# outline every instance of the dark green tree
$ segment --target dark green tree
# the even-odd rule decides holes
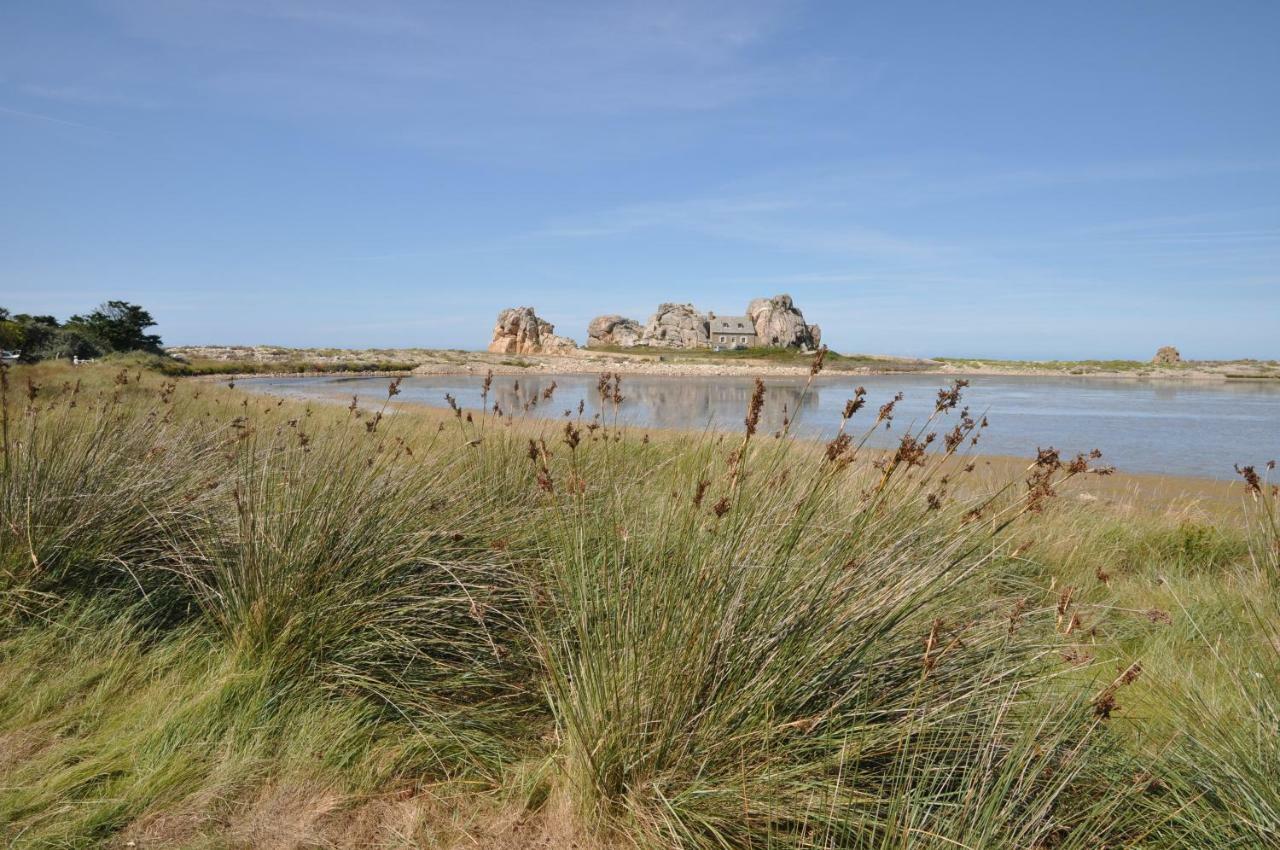
[[[146,329],[156,324],[149,312],[139,306],[123,301],[112,300],[101,305],[86,316],[72,316],[64,326],[64,331],[73,331],[86,341],[107,352],[145,351],[155,353],[160,353],[162,342],[158,335],[145,333]]]
[[[21,324],[11,320],[9,312],[3,308],[0,308],[0,350],[20,349],[24,342],[25,337]]]
[[[11,322],[17,326],[19,339],[12,347],[22,350],[25,359],[32,360],[45,356],[45,350],[50,346],[60,329],[59,323],[55,317],[46,315],[37,316],[22,313],[11,316]]]
[[[32,316],[24,313],[12,314],[8,310],[0,309],[0,347],[7,349],[20,350],[30,357],[35,357],[35,351],[49,342],[59,327],[59,323],[53,316]]]

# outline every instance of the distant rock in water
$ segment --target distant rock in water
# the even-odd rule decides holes
[[[692,348],[707,347],[709,343],[708,318],[689,304],[662,303],[643,330],[640,344],[654,347],[677,348]]]
[[[817,348],[821,330],[815,325],[807,325],[800,310],[795,307],[791,297],[785,293],[769,298],[758,298],[751,301],[747,309],[747,314],[755,325],[758,344],[769,347]]]
[[[501,354],[547,354],[566,353],[577,349],[576,343],[572,339],[554,334],[554,325],[536,316],[532,307],[507,308],[499,313],[488,351]]]
[[[644,328],[638,321],[618,315],[612,314],[597,317],[591,321],[588,327],[587,347],[632,347],[640,344]]]
[[[1172,346],[1165,346],[1158,349],[1152,361],[1154,365],[1176,365],[1182,362],[1182,358],[1178,349]]]

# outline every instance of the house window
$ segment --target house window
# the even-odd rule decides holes
[[[726,340],[725,336],[721,335],[719,341],[723,343],[723,342],[727,341]]]
[[[743,328],[743,323],[740,322],[736,324],[738,328],[741,329]]]

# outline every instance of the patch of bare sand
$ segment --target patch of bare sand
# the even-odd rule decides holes
[[[331,788],[301,784],[276,784],[263,787],[255,797],[232,805],[210,794],[201,794],[172,809],[144,817],[122,832],[110,845],[114,848],[212,847],[275,850],[382,848],[431,848],[435,850],[525,850],[559,850],[611,850],[615,845],[579,833],[565,807],[553,801],[534,812],[484,793],[445,794],[407,789],[400,792],[368,796],[347,796]]]

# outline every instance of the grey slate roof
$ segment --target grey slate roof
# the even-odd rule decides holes
[[[725,333],[755,335],[756,331],[753,323],[748,316],[723,316],[717,315],[710,320],[710,332],[714,334]]]

